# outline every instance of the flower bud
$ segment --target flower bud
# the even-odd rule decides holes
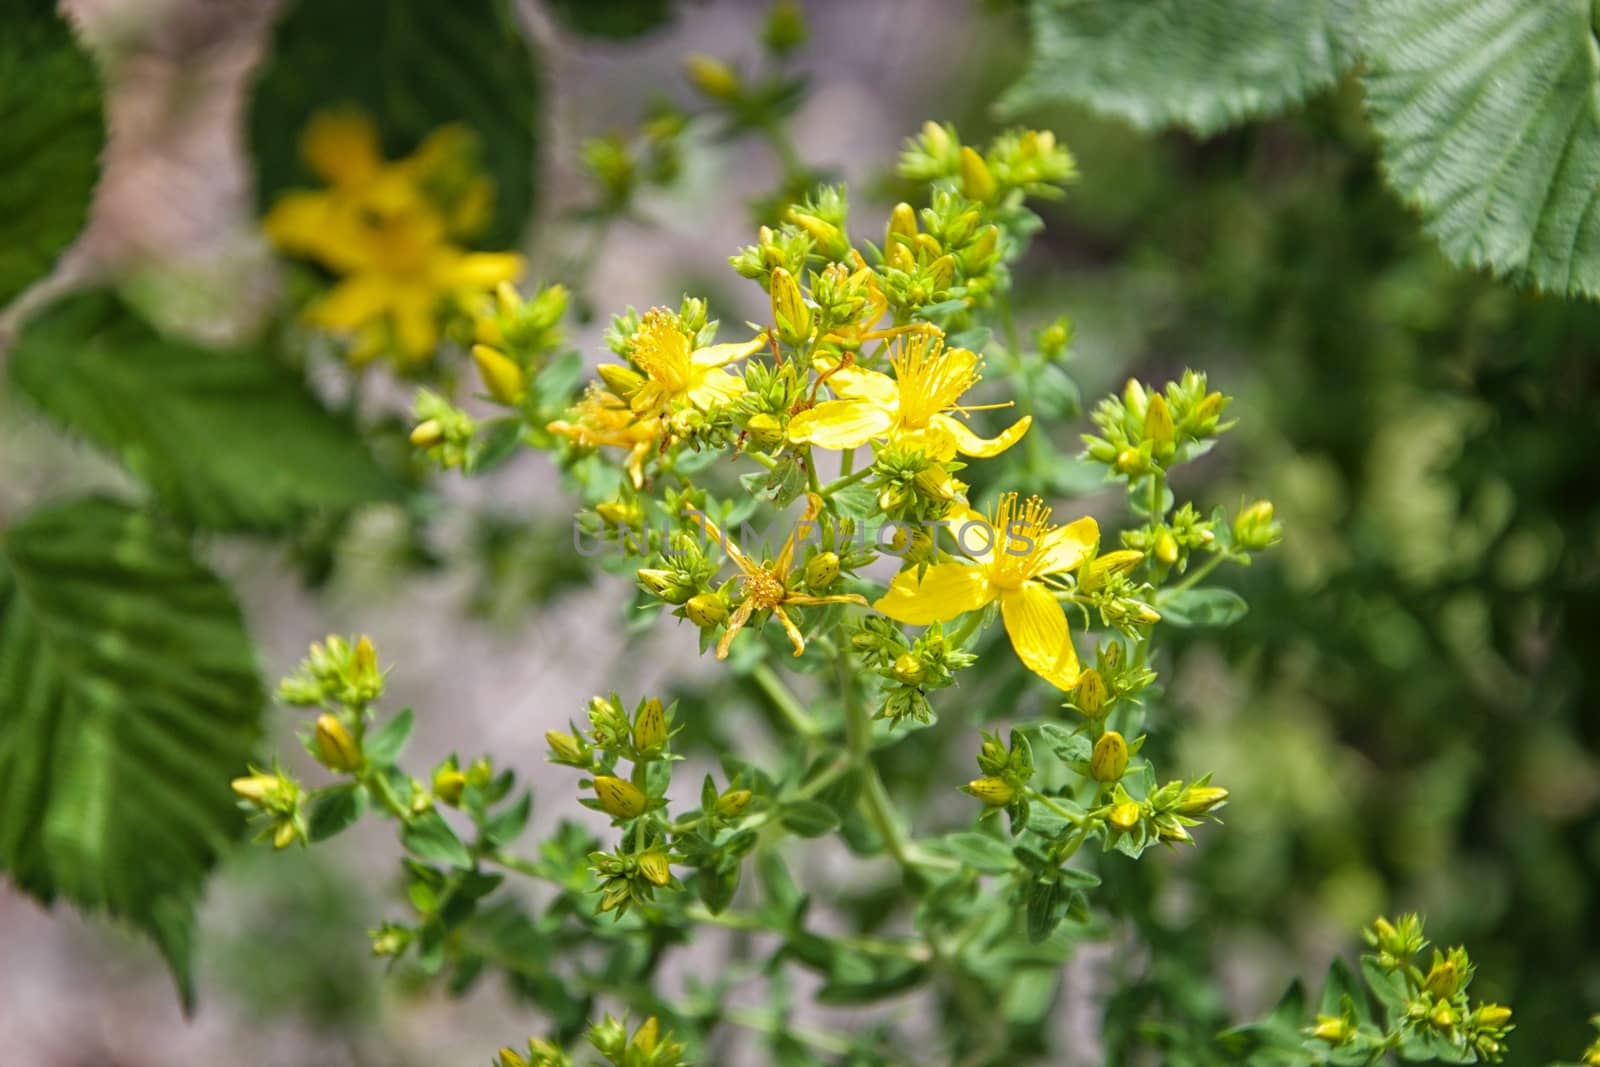
[[[360,748],[348,730],[332,713],[323,712],[315,722],[314,733],[318,760],[326,767],[337,772],[349,772],[359,768],[362,758]]]
[[[1176,432],[1169,408],[1163,394],[1153,392],[1149,397],[1144,424],[1144,439],[1152,443],[1154,454],[1161,459],[1170,458],[1175,448],[1176,440]]]
[[[1448,1000],[1440,1000],[1435,1006],[1429,1017],[1429,1022],[1436,1028],[1442,1030],[1450,1030],[1456,1025],[1458,1018],[1456,1011]]]
[[[544,735],[553,756],[559,761],[581,765],[588,763],[588,753],[585,746],[574,736],[563,731],[550,730]]]
[[[644,812],[647,806],[647,798],[641,790],[630,782],[611,776],[604,775],[595,777],[593,785],[602,810],[616,818],[629,819],[635,818]]]
[[[703,593],[692,597],[684,604],[685,612],[688,619],[701,629],[710,629],[722,623],[728,616],[728,606],[722,595],[717,593]]]
[[[286,819],[278,823],[274,831],[273,838],[274,848],[281,850],[293,843],[299,835],[298,827],[292,820]]]
[[[1337,1047],[1345,1044],[1352,1038],[1353,1032],[1347,1020],[1340,1016],[1318,1015],[1316,1023],[1310,1030],[1311,1037],[1325,1042],[1331,1046]]]
[[[640,509],[635,503],[620,501],[606,501],[595,505],[596,512],[604,522],[613,527],[636,527],[642,517]]]
[[[770,285],[771,305],[779,338],[789,345],[803,345],[809,340],[812,330],[812,313],[793,275],[781,266],[771,270]]]
[[[803,8],[799,0],[777,0],[769,11],[763,33],[763,44],[776,55],[785,56],[806,42],[808,34]]]
[[[257,773],[246,777],[234,778],[230,784],[233,791],[237,796],[258,806],[263,806],[267,800],[279,788],[280,780],[278,775]]]
[[[509,1047],[500,1049],[497,1055],[496,1067],[528,1067],[528,1061],[521,1055]]]
[[[453,758],[435,770],[432,781],[432,791],[437,798],[445,804],[453,807],[458,804],[468,783],[467,775],[456,766]]]
[[[1094,668],[1086,668],[1080,672],[1074,691],[1073,703],[1076,709],[1089,718],[1094,719],[1099,717],[1108,699],[1108,690],[1102,675]]]
[[[525,372],[514,361],[495,349],[482,344],[474,344],[471,353],[481,378],[491,397],[497,402],[506,406],[514,406],[521,402],[526,392],[527,381]]]
[[[631,401],[634,396],[645,382],[644,376],[630,368],[615,364],[602,364],[597,367],[597,373],[610,391],[617,397],[625,402]]]
[[[1492,1003],[1478,1005],[1472,1016],[1472,1023],[1475,1029],[1503,1029],[1510,1023],[1513,1013],[1509,1007]]]
[[[915,211],[909,203],[899,202],[892,210],[886,233],[885,248],[891,247],[899,241],[914,242],[918,234],[918,230]]]
[[[815,592],[824,591],[834,583],[840,573],[840,558],[835,552],[819,552],[808,560],[804,570],[804,580],[808,588]]]
[[[1436,997],[1447,998],[1453,996],[1459,988],[1461,975],[1454,960],[1449,958],[1436,958],[1424,980],[1423,989]]]
[[[1109,783],[1120,780],[1126,770],[1129,758],[1128,746],[1122,735],[1115,731],[1107,731],[1096,742],[1093,749],[1090,763],[1091,775],[1098,783]]]
[[[438,419],[430,418],[419,423],[412,430],[409,436],[410,443],[416,447],[425,448],[432,447],[442,442],[444,438],[444,431],[442,423]]]
[[[1171,531],[1163,528],[1156,535],[1154,546],[1154,554],[1158,562],[1165,566],[1170,567],[1178,561],[1179,555],[1179,547],[1176,540]]]
[[[1115,461],[1115,468],[1119,473],[1131,476],[1141,474],[1147,469],[1148,465],[1146,458],[1140,450],[1133,448],[1125,448],[1117,454]]]
[[[1191,786],[1183,792],[1175,809],[1179,814],[1192,817],[1203,815],[1222,805],[1229,799],[1230,793],[1226,788],[1210,786]]]
[[[972,780],[963,788],[969,793],[979,799],[985,804],[992,807],[1003,807],[1011,803],[1016,797],[1016,790],[1006,779],[996,776],[988,776]]]
[[[926,676],[926,668],[920,658],[908,651],[899,655],[895,660],[892,668],[895,679],[902,684],[915,687],[921,685]]]
[[[661,701],[657,698],[650,698],[643,705],[636,717],[633,729],[633,743],[636,750],[642,752],[658,748],[666,744],[668,733],[665,712]]]
[[[736,70],[720,60],[701,54],[689,55],[684,62],[685,71],[690,81],[697,90],[712,100],[728,101],[740,93],[740,80]]]
[[[960,152],[960,170],[962,182],[962,193],[969,199],[983,203],[992,202],[998,191],[994,178],[982,156],[969,146],[963,146]]]
[[[1282,526],[1274,520],[1274,506],[1270,501],[1260,500],[1251,504],[1236,516],[1233,526],[1234,541],[1242,548],[1251,551],[1262,550],[1276,543],[1282,536]]]
[[[1079,577],[1079,585],[1082,591],[1091,592],[1099,588],[1109,580],[1126,574],[1136,567],[1144,558],[1144,553],[1131,549],[1118,549],[1095,557],[1082,567]]]
[[[669,862],[665,854],[660,852],[650,852],[640,857],[638,862],[640,871],[651,883],[659,887],[664,887],[668,885],[671,878]]]
[[[682,584],[672,572],[666,570],[646,568],[638,571],[637,576],[639,583],[646,591],[675,606],[685,604],[693,595],[693,591]]]
[[[764,412],[757,412],[749,417],[745,429],[750,439],[758,448],[769,449],[780,445],[784,440],[784,430],[777,416]]]
[[[719,817],[730,818],[736,817],[744,811],[749,804],[753,795],[750,789],[732,789],[722,794],[718,799],[715,805],[715,812]]]
[[[1131,801],[1124,801],[1113,806],[1108,816],[1109,822],[1115,829],[1125,832],[1133,830],[1140,824],[1142,816],[1142,809],[1138,803]]]

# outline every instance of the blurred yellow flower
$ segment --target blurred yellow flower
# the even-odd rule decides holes
[[[279,199],[262,222],[267,237],[284,252],[317,262],[342,278],[304,313],[308,323],[352,339],[350,359],[360,364],[387,352],[405,367],[428,361],[438,346],[444,315],[469,308],[500,283],[520,277],[524,259],[515,253],[466,251],[457,241],[479,231],[488,219],[494,189],[487,179],[475,172],[471,131],[453,125],[433,132],[411,156],[392,162],[382,158],[376,129],[359,111],[342,110],[315,116],[302,138],[301,152],[311,170],[327,183],[325,190],[288,192]]]
[[[880,613],[905,624],[924,625],[946,621],[999,600],[1003,622],[1016,654],[1025,666],[1062,690],[1070,690],[1078,681],[1079,669],[1064,610],[1042,577],[1073,571],[1100,540],[1096,521],[1088,516],[1064,526],[1050,524],[1051,509],[1035,496],[1021,503],[1016,492],[1002,495],[991,521],[964,506],[955,508],[946,521],[972,563],[946,562],[927,567],[919,579],[917,567],[903,571],[892,580],[888,592],[873,605]]]
[[[973,351],[945,347],[940,337],[923,334],[898,340],[889,354],[894,377],[849,365],[835,364],[825,376],[828,387],[840,398],[822,402],[791,417],[788,434],[792,441],[833,450],[850,450],[876,438],[919,449],[935,461],[947,461],[958,453],[979,457],[994,457],[1016,443],[1031,425],[1031,416],[1024,416],[995,438],[982,438],[954,415],[1001,405],[963,406],[959,400],[981,380],[981,360]]]

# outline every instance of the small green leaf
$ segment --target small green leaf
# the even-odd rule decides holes
[[[1006,873],[1016,867],[1018,862],[1009,843],[977,832],[960,832],[947,835],[939,841],[944,850],[965,865],[985,873],[1000,874]]]
[[[1029,888],[1026,900],[1027,936],[1032,943],[1039,943],[1049,937],[1061,920],[1066,903],[1066,890],[1058,883],[1047,878],[1034,880]]]
[[[372,764],[385,765],[394,763],[404,752],[414,727],[414,711],[410,708],[406,708],[383,724],[366,735],[363,744],[363,750],[366,757]]]
[[[367,789],[359,784],[347,784],[319,792],[311,806],[308,821],[309,838],[313,842],[319,842],[335,836],[358,821],[368,808],[369,796]]]
[[[1234,590],[1218,587],[1202,587],[1184,591],[1160,600],[1158,610],[1164,622],[1181,628],[1200,627],[1226,627],[1244,616],[1248,610],[1248,604]]]
[[[1370,118],[1381,138],[1382,161],[1388,179],[1403,198],[1422,213],[1425,226],[1452,260],[1561,294],[1600,296],[1600,211],[1595,211],[1600,169],[1600,63],[1589,0],[1476,0],[1369,0],[1357,29],[1367,62],[1363,78]]]
[[[740,876],[740,866],[736,861],[723,867],[700,871],[695,879],[697,892],[701,900],[713,914],[720,914],[730,904],[739,884]]]
[[[671,17],[671,0],[608,0],[602,3],[595,0],[550,0],[550,5],[559,20],[568,28],[580,34],[601,39],[623,40],[647,34],[664,26]]]
[[[0,274],[0,308],[8,304],[22,290],[49,272],[62,252],[84,227],[99,172],[99,158],[105,142],[102,87],[93,59],[78,46],[71,29],[50,0],[2,0],[0,8],[0,118]]]
[[[1085,733],[1069,729],[1056,723],[1045,723],[1039,729],[1040,736],[1051,748],[1056,757],[1065,762],[1079,762],[1088,760],[1092,757],[1093,744]]]
[[[484,822],[484,833],[489,842],[496,846],[505,846],[515,840],[525,829],[531,815],[532,807],[532,793],[525,792],[516,802],[491,816]]]
[[[791,832],[804,837],[817,837],[838,828],[840,820],[831,807],[821,802],[810,800],[799,800],[785,803],[781,808],[779,819],[782,826]]]
[[[438,812],[428,811],[412,820],[401,833],[402,843],[412,855],[423,861],[464,869],[472,868],[473,861],[468,849]]]
[[[1333,85],[1350,60],[1336,33],[1347,23],[1352,0],[1033,0],[1028,9],[1034,41],[1024,75],[1001,99],[1002,110],[1011,113],[1036,105],[1071,101],[1147,130],[1179,124],[1204,135],[1215,132],[1246,118],[1273,114]]]
[[[187,521],[216,529],[270,529],[320,508],[341,511],[396,495],[397,487],[372,458],[352,424],[326,410],[297,375],[256,349],[216,349],[161,335],[111,293],[85,291],[57,301],[29,319],[10,356],[11,382],[69,430],[115,453],[136,477],[148,484],[166,508]]]

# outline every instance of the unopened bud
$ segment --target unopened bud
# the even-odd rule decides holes
[[[1156,535],[1154,546],[1154,555],[1161,564],[1169,567],[1175,564],[1179,558],[1179,546],[1171,531],[1163,528]]]
[[[245,777],[234,778],[230,784],[234,793],[243,799],[255,804],[259,804],[264,801],[278,789],[280,781],[279,776],[262,773],[258,773]]]
[[[962,183],[962,193],[969,199],[983,203],[991,202],[997,194],[997,187],[994,178],[982,156],[969,146],[963,146],[960,153],[960,168]]]
[[[572,735],[562,731],[550,730],[545,733],[545,738],[552,753],[559,761],[582,764],[587,762],[588,756],[580,742]]]
[[[1506,1027],[1514,1014],[1509,1007],[1499,1004],[1487,1003],[1479,1006],[1473,1012],[1472,1021],[1476,1029],[1500,1029]]]
[[[482,344],[475,344],[472,348],[472,356],[481,378],[491,397],[501,405],[514,406],[520,403],[526,392],[526,375],[522,368],[501,352]]]
[[[700,54],[693,54],[684,61],[685,72],[696,89],[709,98],[724,101],[732,99],[740,93],[740,80],[736,71],[727,64],[715,58]]]
[[[1108,816],[1110,824],[1119,831],[1127,832],[1132,830],[1139,825],[1142,817],[1142,808],[1137,802],[1126,801],[1113,806]]]
[[[637,576],[639,583],[646,591],[675,606],[683,604],[693,596],[692,590],[684,586],[672,572],[660,569],[646,568],[638,571]]]
[[[1184,791],[1175,810],[1180,814],[1193,817],[1203,815],[1222,805],[1229,799],[1230,793],[1226,788],[1210,786],[1193,786]]]
[[[651,852],[639,857],[639,869],[651,883],[659,887],[664,887],[668,885],[671,879],[669,862],[666,855],[660,852]]]
[[[412,430],[409,436],[410,443],[416,447],[425,448],[432,447],[442,442],[444,438],[443,424],[438,419],[430,418],[416,425]]]
[[[1234,540],[1242,548],[1253,551],[1264,549],[1274,544],[1282,537],[1282,526],[1275,521],[1275,509],[1271,501],[1261,500],[1253,503],[1241,511],[1235,519],[1233,527]]]
[[[1108,731],[1095,742],[1090,763],[1091,775],[1098,783],[1109,783],[1120,780],[1125,772],[1129,758],[1128,746],[1122,735],[1116,731]]]
[[[595,509],[600,518],[610,526],[619,527],[636,527],[643,515],[635,503],[620,501],[607,501],[596,505]]]
[[[764,412],[758,412],[750,416],[745,427],[750,439],[758,448],[769,449],[782,444],[784,437],[783,427],[776,415]]]
[[[921,659],[910,652],[906,652],[899,655],[895,660],[892,667],[894,678],[902,684],[915,687],[921,685],[926,676],[926,669]]]
[[[702,593],[690,598],[684,605],[686,617],[700,629],[710,629],[722,623],[728,616],[728,606],[723,596],[717,593]]]
[[[817,553],[807,561],[804,572],[804,579],[808,588],[816,592],[820,592],[830,587],[836,580],[840,572],[840,557],[835,553],[830,551]]]
[[[611,776],[601,775],[594,779],[594,788],[602,810],[616,818],[632,819],[643,813],[647,806],[647,798],[641,790],[630,782]]]
[[[734,818],[743,812],[749,804],[753,795],[750,789],[734,789],[723,793],[718,799],[715,805],[715,813],[719,816],[725,818]]]
[[[1460,975],[1453,961],[1449,959],[1438,959],[1431,967],[1423,983],[1423,990],[1437,997],[1452,997],[1459,987]]]
[[[445,804],[453,807],[458,804],[468,784],[467,776],[451,761],[439,767],[433,775],[432,790],[435,796]]]
[[[1145,471],[1148,466],[1147,459],[1140,450],[1132,448],[1126,448],[1117,454],[1115,462],[1115,467],[1118,472],[1125,475],[1136,475]]]
[[[885,248],[892,246],[899,241],[914,242],[918,234],[916,215],[910,204],[900,201],[892,210],[886,233]]]
[[[1097,556],[1085,564],[1080,573],[1079,584],[1083,592],[1091,592],[1099,588],[1109,580],[1128,573],[1144,559],[1144,553],[1130,549],[1119,549]]]
[[[348,730],[339,719],[330,713],[325,712],[317,718],[314,728],[315,745],[319,762],[330,769],[339,772],[349,772],[359,768],[361,761],[360,749]]]
[[[520,1054],[509,1048],[499,1049],[496,1067],[528,1067],[528,1061]]]
[[[1436,1028],[1442,1030],[1453,1029],[1459,1019],[1456,1012],[1448,1000],[1440,1000],[1435,1006],[1429,1017],[1430,1023]]]
[[[597,373],[613,395],[626,402],[630,401],[646,381],[644,376],[633,369],[616,364],[600,364],[597,369]]]
[[[665,711],[659,698],[650,698],[645,703],[636,717],[633,729],[633,741],[635,749],[642,752],[658,748],[666,743],[668,735]]]
[[[1016,798],[1016,790],[1006,779],[996,776],[987,776],[972,780],[963,789],[990,807],[1003,807],[1011,803]]]
[[[1074,692],[1074,703],[1077,709],[1089,718],[1098,718],[1108,699],[1108,690],[1104,680],[1096,668],[1085,668],[1080,674]]]
[[[1331,1046],[1340,1046],[1348,1042],[1353,1035],[1350,1025],[1343,1017],[1324,1015],[1319,1015],[1315,1024],[1310,1031],[1312,1037],[1325,1042]]]
[[[770,281],[771,306],[779,338],[788,345],[803,345],[809,340],[812,328],[812,313],[793,275],[781,266],[771,270]]]
[[[1152,443],[1154,454],[1161,459],[1169,458],[1174,450],[1176,441],[1176,433],[1170,410],[1164,397],[1159,393],[1151,393],[1145,413],[1144,438]]]

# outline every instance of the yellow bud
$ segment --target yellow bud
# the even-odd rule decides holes
[[[644,376],[630,368],[615,364],[602,364],[597,367],[597,372],[607,387],[615,396],[624,401],[630,401],[646,381]]]
[[[1347,1020],[1337,1016],[1319,1015],[1315,1024],[1311,1030],[1311,1036],[1335,1046],[1341,1045],[1348,1041],[1353,1034]]]
[[[1160,393],[1152,393],[1149,398],[1145,416],[1144,429],[1144,437],[1153,443],[1157,456],[1168,456],[1176,441],[1176,430],[1166,400]]]
[[[665,854],[658,852],[651,852],[640,857],[638,862],[640,870],[650,882],[659,887],[664,887],[668,885],[671,878],[669,862]]]
[[[963,146],[960,153],[960,165],[963,194],[971,200],[986,203],[992,201],[998,191],[994,178],[982,156],[969,146]]]
[[[1118,472],[1127,475],[1136,475],[1141,473],[1145,470],[1147,465],[1145,457],[1138,449],[1127,448],[1119,452],[1115,461],[1115,467]]]
[[[637,1029],[630,1044],[647,1058],[654,1054],[659,1040],[659,1024],[656,1016],[651,1016]]]
[[[917,489],[931,499],[945,501],[953,499],[958,493],[958,482],[942,464],[935,464],[924,468],[917,473],[915,480]],[[1030,416],[1024,416],[1023,421],[1031,425]]]
[[[1455,965],[1450,959],[1438,959],[1430,969],[1424,981],[1423,990],[1437,997],[1451,997],[1456,991],[1459,984],[1459,975]]]
[[[850,250],[849,242],[841,230],[834,224],[811,214],[791,209],[787,215],[788,219],[806,232],[813,240],[822,254],[830,258],[837,259],[843,258]]]
[[[587,758],[578,740],[570,734],[562,731],[550,730],[545,733],[546,740],[553,754],[558,758],[565,761],[580,763],[585,762]]]
[[[665,712],[661,700],[650,697],[639,711],[634,724],[633,733],[633,740],[636,751],[645,751],[657,748],[665,744],[668,736]]]
[[[520,311],[525,301],[509,281],[500,281],[495,288],[495,300],[498,313],[503,317],[509,319],[514,318]]]
[[[1126,574],[1142,562],[1144,555],[1140,550],[1120,549],[1097,556],[1086,564],[1080,575],[1079,582],[1081,589],[1086,592],[1091,592],[1101,587],[1107,580]]]
[[[1477,1007],[1473,1014],[1473,1021],[1477,1027],[1495,1029],[1505,1027],[1511,1020],[1513,1013],[1509,1007],[1503,1005],[1487,1003]]]
[[[685,58],[684,65],[687,76],[696,89],[713,100],[730,100],[740,93],[740,78],[734,69],[720,60],[701,54],[695,54]]]
[[[910,652],[906,652],[899,655],[893,663],[893,674],[896,680],[907,686],[918,686],[925,680],[926,672],[925,666],[919,658]]]
[[[1118,781],[1125,773],[1129,758],[1128,746],[1122,735],[1115,731],[1108,731],[1098,739],[1094,746],[1090,763],[1091,775],[1097,782],[1106,783]]]
[[[942,158],[948,156],[952,148],[953,142],[947,129],[942,125],[929,120],[925,122],[922,128],[923,140],[930,154]]]
[[[1169,567],[1176,563],[1179,557],[1179,547],[1175,538],[1170,530],[1162,529],[1157,534],[1154,546],[1154,554],[1157,560],[1162,564]]]
[[[728,614],[728,606],[723,597],[716,593],[703,593],[690,598],[684,605],[686,617],[701,629],[709,629],[718,625],[726,619]]]
[[[1108,698],[1108,690],[1104,679],[1095,668],[1085,668],[1080,674],[1074,692],[1074,700],[1076,708],[1089,718],[1098,718]]]
[[[378,670],[377,655],[375,645],[369,635],[361,635],[357,641],[354,651],[354,659],[357,670],[364,675],[375,675]]]
[[[804,579],[808,588],[816,592],[824,591],[833,584],[840,572],[840,557],[832,551],[818,553],[808,560],[804,572]]]
[[[1142,808],[1137,802],[1125,801],[1114,806],[1111,810],[1108,817],[1112,826],[1118,830],[1125,832],[1130,831],[1139,825],[1142,817]]]
[[[787,344],[802,345],[810,338],[812,323],[812,314],[794,277],[785,268],[777,267],[771,271],[770,292],[772,310],[779,338]]]
[[[436,770],[432,782],[432,790],[436,797],[445,804],[452,806],[458,804],[468,783],[467,776],[457,767],[448,764]]]
[[[274,847],[281,850],[289,846],[298,837],[298,830],[292,821],[284,820],[278,824],[274,832],[273,841]]]
[[[929,281],[935,292],[941,292],[949,288],[954,280],[956,266],[954,257],[948,253],[941,256],[929,265],[927,273]]]
[[[1016,798],[1016,790],[1006,779],[996,776],[987,776],[972,780],[964,787],[966,791],[990,807],[1002,807],[1011,803]]]
[[[640,510],[636,504],[619,501],[607,501],[596,505],[596,512],[604,522],[617,527],[635,527],[642,516]]]
[[[424,448],[431,447],[440,443],[444,439],[443,424],[437,419],[427,419],[413,428],[408,439],[414,446]]]
[[[1436,1005],[1428,1018],[1434,1027],[1443,1030],[1453,1029],[1457,1021],[1456,1012],[1448,1000],[1440,1000]]]
[[[602,775],[595,778],[593,783],[597,798],[603,810],[614,817],[624,819],[632,819],[643,813],[647,806],[647,798],[640,789],[628,781],[611,776]]]
[[[900,202],[892,210],[886,233],[885,248],[892,246],[899,241],[915,241],[918,231],[915,211],[908,203]]]
[[[501,352],[482,344],[475,344],[472,348],[472,356],[477,367],[481,378],[491,397],[500,404],[513,407],[521,401],[526,391],[526,376],[522,368]]]
[[[763,412],[759,412],[750,416],[745,427],[751,441],[759,448],[772,448],[782,443],[784,439],[784,431],[776,415]]]
[[[1178,813],[1188,816],[1204,815],[1229,800],[1230,792],[1225,788],[1209,786],[1197,786],[1185,790],[1176,809]]]
[[[517,1052],[509,1048],[501,1048],[498,1053],[497,1067],[528,1067],[528,1061]]]
[[[318,759],[325,767],[338,772],[349,772],[359,768],[362,758],[359,746],[343,723],[331,713],[323,712],[315,722],[314,733]]]
[[[718,799],[715,806],[715,813],[719,816],[726,818],[733,818],[743,812],[750,802],[753,795],[750,789],[734,789],[723,793]]]
[[[263,801],[278,788],[279,779],[276,775],[254,774],[249,776],[236,778],[230,783],[233,792],[243,799],[256,803]]]

